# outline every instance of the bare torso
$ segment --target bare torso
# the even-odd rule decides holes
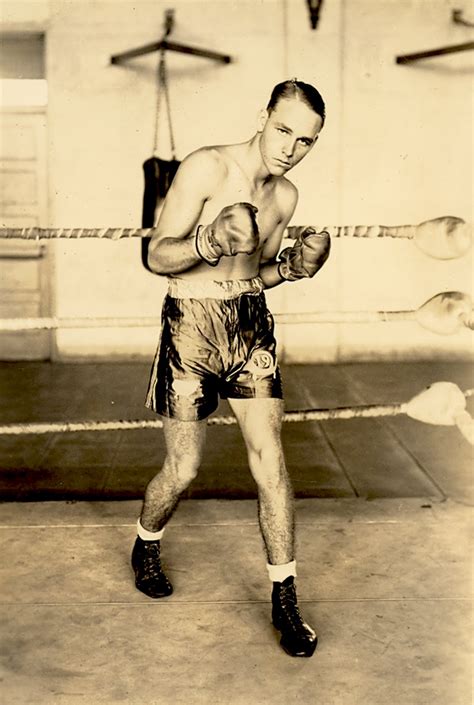
[[[222,257],[214,268],[203,262],[178,274],[180,278],[191,279],[195,278],[216,280],[247,279],[257,276],[262,260],[262,256],[275,256],[281,241],[281,235],[278,231],[278,226],[287,215],[288,190],[294,191],[294,187],[285,178],[272,177],[256,186],[255,180],[250,178],[244,169],[246,143],[207,148],[216,163],[216,177],[214,181],[211,195],[205,199],[194,233],[200,223],[207,224],[212,222],[224,207],[241,202],[251,203],[258,208],[257,221],[259,232],[259,246],[253,255],[239,254],[232,257]],[[275,242],[271,242],[274,235]]]

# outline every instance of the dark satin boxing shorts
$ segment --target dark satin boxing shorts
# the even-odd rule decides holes
[[[249,280],[223,281],[190,280],[170,278],[168,293],[163,303],[161,336],[150,377],[146,406],[161,415],[186,421],[206,419],[217,407],[219,398],[282,398],[281,378],[277,363],[273,318],[267,308],[261,279],[257,277]]]

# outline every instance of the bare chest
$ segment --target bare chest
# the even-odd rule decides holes
[[[212,222],[221,210],[226,206],[241,202],[251,203],[258,209],[257,218],[261,246],[265,242],[275,229],[280,219],[280,214],[274,185],[268,185],[258,189],[254,189],[245,175],[241,173],[239,168],[235,166],[229,170],[228,174],[219,184],[210,198],[205,202],[201,216],[201,222]]]

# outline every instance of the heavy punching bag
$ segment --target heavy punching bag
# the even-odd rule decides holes
[[[158,73],[158,88],[155,120],[154,143],[154,156],[148,159],[143,163],[144,181],[144,190],[142,214],[142,228],[154,227],[158,205],[165,198],[180,164],[175,157],[175,145],[172,127],[165,58],[165,50],[161,49]],[[164,160],[156,156],[158,149],[158,129],[160,113],[161,95],[165,97],[169,130],[169,136],[172,156],[172,160]],[[151,237],[144,237],[141,241],[141,256],[143,265],[147,270],[151,271],[148,265],[148,248]]]
[[[142,228],[154,227],[157,208],[159,204],[165,197],[170,187],[174,177],[180,164],[179,160],[173,159],[169,161],[161,159],[157,157],[152,157],[143,162],[144,180],[144,190],[142,216]],[[143,237],[141,240],[141,246],[142,262],[146,269],[151,271],[148,265],[148,248],[151,237]]]

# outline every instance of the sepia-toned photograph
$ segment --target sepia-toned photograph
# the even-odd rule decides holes
[[[12,705],[472,705],[473,649],[472,590],[474,430],[474,275],[472,251],[474,212],[474,7],[464,0],[0,0],[0,701]]]

